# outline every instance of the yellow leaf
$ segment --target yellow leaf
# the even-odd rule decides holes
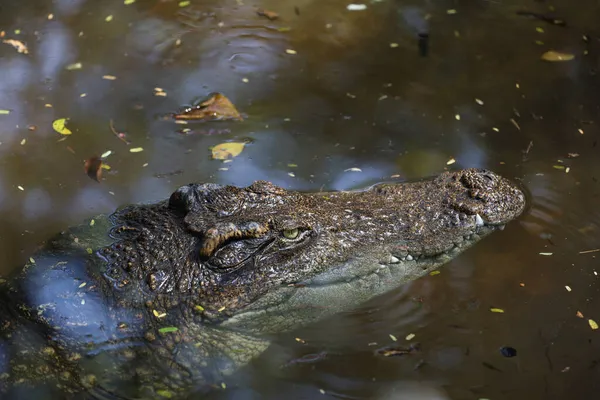
[[[213,147],[212,151],[212,155],[214,159],[224,160],[238,156],[243,150],[246,143],[242,142],[226,142],[228,143],[223,143]]]
[[[596,330],[600,327],[598,325],[594,320],[590,319],[589,318],[588,322],[591,328],[591,329]]]
[[[574,54],[555,51],[546,51],[543,55],[542,53],[541,59],[545,61],[554,62],[570,61],[576,58]]]
[[[135,147],[137,148],[132,148],[131,147],[130,152],[135,153],[142,152],[143,150],[143,148],[141,147]]]
[[[504,313],[504,310],[500,308],[490,308],[490,311],[496,313]]]
[[[54,121],[53,121],[52,125],[54,130],[59,133],[63,135],[71,135],[72,133],[65,125],[66,121],[68,121],[68,118],[61,118]]]

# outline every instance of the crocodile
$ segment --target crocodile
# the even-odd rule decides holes
[[[527,199],[518,185],[488,170],[466,169],[416,181],[377,184],[361,190],[322,192],[294,192],[260,180],[244,188],[211,184],[191,184],[178,188],[168,199],[154,204],[127,205],[109,216],[100,215],[68,229],[44,243],[20,271],[0,283],[0,394],[2,398],[184,398],[219,383],[266,350],[277,334],[296,329],[352,307],[435,270],[492,232],[500,229],[523,212]]]

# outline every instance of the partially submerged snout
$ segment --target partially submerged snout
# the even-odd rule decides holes
[[[515,184],[491,171],[482,169],[466,169],[458,171],[444,173],[437,178],[440,182],[445,182],[446,186],[450,191],[448,198],[448,205],[465,214],[480,216],[477,220],[478,224],[501,225],[506,223],[520,215],[525,207],[525,195]]]

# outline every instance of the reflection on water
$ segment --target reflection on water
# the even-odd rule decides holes
[[[447,3],[370,1],[365,11],[346,11],[347,1],[195,1],[183,8],[175,1],[140,1],[127,6],[121,1],[5,2],[0,18],[4,38],[26,43],[29,54],[19,54],[9,43],[0,46],[0,109],[11,111],[0,116],[0,273],[6,274],[23,264],[37,244],[53,233],[93,215],[130,202],[147,202],[165,198],[178,186],[195,181],[246,185],[257,179],[268,179],[283,187],[302,190],[354,188],[399,175],[402,180],[438,173],[446,168],[487,167],[522,181],[531,195],[530,211],[523,219],[446,266],[438,276],[427,277],[369,303],[365,307],[277,340],[279,344],[231,381],[233,389],[213,396],[234,398],[236,393],[274,398],[311,398],[323,392],[337,398],[418,398],[412,382],[423,381],[425,398],[551,399],[594,392],[598,342],[586,319],[600,320],[596,278],[597,253],[579,253],[599,248],[598,161],[598,4],[588,0],[575,6],[567,2],[501,2]],[[194,124],[194,134],[181,135],[181,126],[161,117],[214,91],[224,92],[248,118],[242,123]],[[390,345],[390,333],[403,343],[410,332],[423,345],[420,355],[384,358],[374,355],[371,344]],[[228,140],[249,141],[242,154],[229,163],[210,159],[210,147]],[[83,173],[83,160],[112,150],[100,185]],[[546,64],[538,59],[548,49],[574,53],[574,61]],[[565,19],[567,28],[515,14],[522,9]],[[323,352],[331,355],[317,361],[280,370],[280,364]],[[56,118],[69,118],[70,137],[60,137],[51,127]],[[111,121],[143,153],[134,153],[110,131]],[[277,11],[281,17],[272,22],[255,14],[257,7]],[[497,349],[507,344],[519,350],[516,359],[504,359]],[[428,33],[426,56],[420,48],[418,34]],[[154,96],[157,86],[167,92],[167,97]],[[53,297],[54,286],[38,294]],[[503,308],[504,314],[490,313],[489,307]],[[294,341],[301,334],[305,344]]]

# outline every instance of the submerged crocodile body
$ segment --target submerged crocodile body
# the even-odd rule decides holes
[[[270,335],[294,329],[356,305],[436,269],[485,236],[517,217],[524,210],[525,198],[517,186],[490,171],[472,169],[440,174],[437,178],[417,182],[376,185],[361,191],[303,193],[286,191],[267,182],[257,182],[246,188],[196,183],[179,188],[168,200],[156,204],[127,206],[109,217],[101,216],[64,232],[46,244],[16,276],[0,285],[0,396],[28,398],[43,393],[45,398],[168,398],[183,397],[205,385],[217,383],[268,348]]]

